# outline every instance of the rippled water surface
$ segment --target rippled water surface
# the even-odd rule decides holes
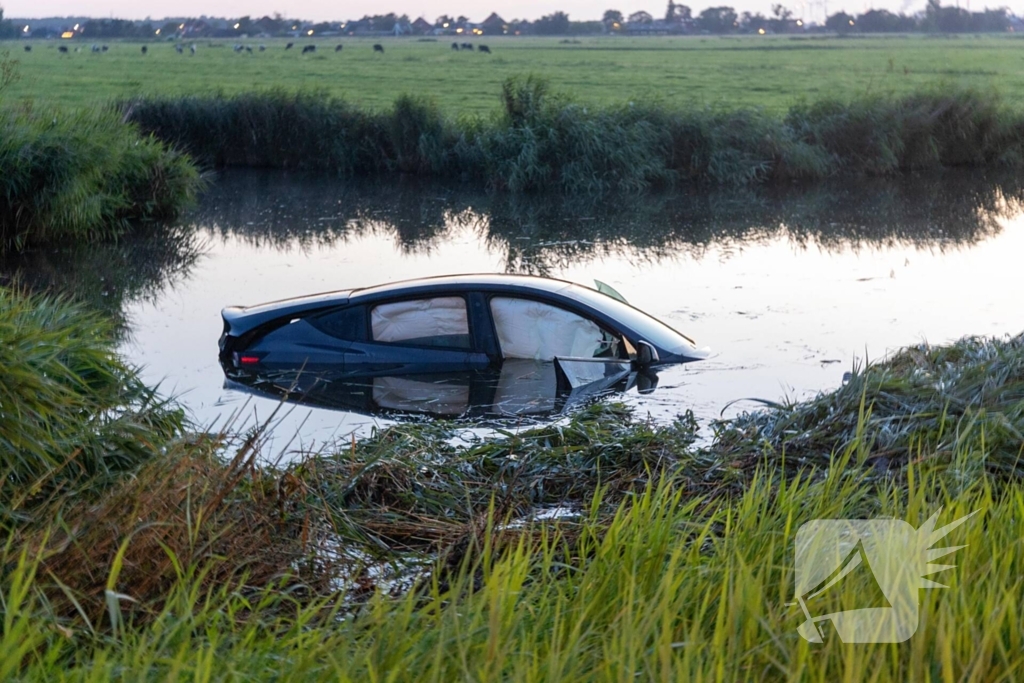
[[[634,390],[620,397],[659,421],[690,409],[703,421],[754,407],[738,398],[800,398],[837,385],[855,362],[878,358],[900,346],[924,341],[943,342],[966,335],[1007,335],[1024,330],[1019,260],[1024,252],[1023,182],[963,175],[757,192],[743,191],[662,195],[587,201],[549,197],[514,199],[457,188],[414,185],[366,185],[277,173],[244,172],[223,174],[181,226],[148,231],[118,244],[34,253],[4,266],[5,272],[32,286],[62,287],[120,317],[125,323],[123,351],[149,381],[178,396],[201,424],[221,424],[234,413],[237,427],[267,417],[278,403],[227,388],[217,358],[221,307],[431,275],[472,272],[536,273],[591,284],[595,278],[611,284],[631,302],[713,349],[712,359],[661,371],[658,389],[643,397]],[[289,406],[278,428],[279,437],[298,433],[305,446],[387,422],[381,417]]]

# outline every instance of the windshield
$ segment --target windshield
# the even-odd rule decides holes
[[[595,290],[576,284],[571,284],[562,293],[584,304],[605,312],[612,317],[633,329],[641,339],[663,349],[677,353],[684,353],[696,350],[695,342],[681,333],[646,313],[628,304]]]

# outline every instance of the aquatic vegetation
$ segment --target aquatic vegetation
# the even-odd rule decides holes
[[[102,317],[55,297],[24,295],[6,288],[0,290],[0,409],[0,529],[16,520],[31,519],[31,511],[45,505],[53,497],[63,497],[83,488],[94,488],[160,453],[163,445],[180,435],[184,425],[182,412],[162,399],[140,381],[134,370],[126,366],[115,353],[114,325]]]
[[[795,105],[783,118],[759,109],[670,108],[655,102],[636,102],[615,106],[588,106],[565,95],[551,92],[545,80],[530,76],[507,79],[501,90],[501,108],[489,117],[449,117],[428,100],[403,97],[385,111],[363,110],[323,92],[290,93],[280,90],[233,95],[141,98],[119,104],[126,117],[150,133],[214,166],[240,166],[326,170],[349,176],[398,172],[436,178],[464,179],[517,194],[555,188],[571,194],[593,194],[695,184],[734,186],[827,178],[840,175],[892,175],[909,171],[953,167],[1020,166],[1024,161],[1024,113],[1003,106],[995,93],[972,90],[924,91],[901,96],[856,98]]]
[[[110,238],[125,233],[131,220],[148,220],[172,217],[193,200],[201,185],[199,173],[188,157],[147,136],[112,112],[52,111],[4,108],[0,109],[0,253],[23,248],[31,244]]]

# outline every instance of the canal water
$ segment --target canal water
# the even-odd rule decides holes
[[[1009,335],[1024,331],[1024,310],[1017,294],[1024,280],[1019,264],[1024,252],[1024,182],[1008,177],[962,174],[805,187],[641,195],[594,200],[553,196],[514,198],[455,187],[402,183],[361,183],[275,172],[229,172],[217,177],[197,207],[177,225],[148,228],[116,244],[38,251],[3,265],[5,275],[33,287],[63,289],[109,312],[122,322],[122,351],[162,393],[176,395],[199,425],[242,429],[267,419],[280,404],[227,385],[217,357],[221,307],[433,275],[478,272],[532,273],[593,285],[595,278],[611,285],[634,304],[712,349],[708,360],[662,370],[654,392],[641,395],[634,389],[616,396],[653,420],[664,421],[689,410],[704,424],[758,406],[747,399],[796,400],[839,385],[847,370],[909,344],[947,342],[966,335]],[[288,403],[275,416],[277,438],[311,448],[392,422],[394,415],[346,413]]]

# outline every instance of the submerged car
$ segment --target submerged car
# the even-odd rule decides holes
[[[436,277],[301,297],[248,307],[230,307],[223,309],[224,330],[219,342],[221,363],[229,379],[253,388],[330,407],[371,412],[382,409],[451,415],[465,413],[473,406],[490,406],[487,412],[516,413],[544,406],[553,410],[584,394],[636,385],[651,387],[654,367],[698,360],[707,356],[689,338],[629,304],[605,284],[593,289],[565,281],[529,276],[488,274]]]

